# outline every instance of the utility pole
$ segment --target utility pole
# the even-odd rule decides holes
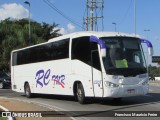
[[[90,3],[90,30],[93,31],[93,21],[94,9],[94,3],[93,2],[95,1],[92,0]]]
[[[97,19],[100,18],[102,19],[102,29],[103,27],[103,12],[104,4],[104,0],[86,0],[86,6],[87,12],[87,16],[83,18],[83,24],[86,25],[86,31],[91,30],[89,31],[94,31],[94,27],[96,31],[96,26],[98,31],[98,28],[97,23],[98,23]],[[101,11],[101,15],[99,17],[97,14],[97,10],[99,14],[99,11]]]
[[[144,30],[147,34],[146,38],[147,36],[147,39],[149,39],[148,32],[150,32],[150,29],[146,29]]]

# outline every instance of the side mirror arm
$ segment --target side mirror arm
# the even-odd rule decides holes
[[[153,48],[152,43],[148,40],[144,39],[140,39],[141,43],[146,43],[148,48],[148,52],[151,57],[153,54]]]
[[[104,42],[104,40],[103,42],[100,38],[99,40],[96,36],[90,36],[90,42],[94,42],[99,44],[100,46],[101,51],[101,55],[102,57],[106,57],[106,46]]]

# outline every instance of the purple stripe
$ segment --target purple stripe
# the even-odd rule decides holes
[[[151,42],[148,40],[144,39],[140,39],[141,43],[146,43],[148,47],[152,48],[153,47]]]
[[[99,44],[101,49],[105,49],[106,47],[105,43],[103,42],[105,41],[101,41],[103,40],[96,38],[98,37],[92,36],[90,36],[90,42],[95,42]]]

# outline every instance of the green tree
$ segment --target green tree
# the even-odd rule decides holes
[[[8,18],[0,22],[0,69],[4,69],[8,70],[9,68],[10,56],[10,52],[13,50],[36,44],[48,41],[49,38],[53,38],[61,35],[57,32],[59,32],[59,29],[55,30],[54,29],[58,27],[58,24],[53,23],[52,25],[46,23],[42,23],[42,24],[35,21],[31,21],[31,37],[29,40],[28,32],[29,28],[27,19],[16,20],[12,20]]]
[[[159,77],[160,75],[160,67],[153,66],[149,65],[148,69],[149,71],[149,75],[151,75],[155,77]]]

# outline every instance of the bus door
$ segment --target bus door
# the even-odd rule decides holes
[[[100,61],[98,49],[96,50],[91,50],[91,54],[92,68],[92,76],[93,88],[94,96],[97,97],[102,97],[103,93],[103,87],[102,74]]]

